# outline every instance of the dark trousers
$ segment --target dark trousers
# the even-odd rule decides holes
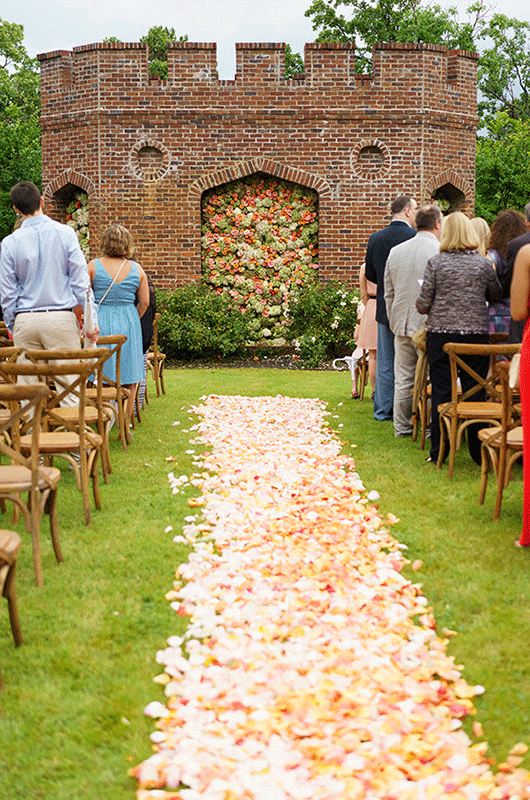
[[[432,389],[431,434],[431,449],[430,456],[433,461],[437,461],[440,447],[440,419],[437,410],[439,404],[451,401],[451,377],[449,357],[443,350],[443,346],[448,342],[482,344],[489,344],[489,338],[488,334],[470,334],[462,335],[447,333],[437,333],[427,332],[427,351]],[[468,446],[471,457],[479,464],[481,460],[478,432],[484,425],[479,423],[466,427]],[[464,356],[463,360],[484,379],[487,375],[489,366],[489,356]],[[469,391],[475,383],[472,377],[465,371],[458,370],[463,392]],[[484,388],[469,397],[470,401],[478,402],[486,400]],[[445,449],[445,458],[448,454],[448,448]]]

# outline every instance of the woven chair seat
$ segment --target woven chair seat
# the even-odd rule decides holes
[[[31,470],[21,465],[0,465],[0,482],[3,492],[25,492],[30,490],[32,482]],[[50,485],[56,486],[61,476],[60,470],[54,467],[45,467],[43,466],[39,468],[40,477],[37,482],[37,488],[42,491]]]

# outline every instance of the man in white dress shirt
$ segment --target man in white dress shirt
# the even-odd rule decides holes
[[[79,305],[84,308],[90,284],[86,260],[81,250],[74,230],[53,220],[43,213],[43,200],[39,190],[34,184],[25,181],[17,184],[11,190],[11,202],[16,213],[23,218],[21,226],[3,240],[0,256],[0,300],[6,325],[13,335],[15,345],[28,349],[74,349],[80,346],[79,328],[73,308]],[[88,337],[97,342],[97,332]]]
[[[395,378],[393,415],[395,436],[407,436],[412,434],[412,393],[418,354],[411,338],[413,333],[424,325],[427,316],[418,313],[415,306],[428,260],[439,252],[439,239],[441,231],[442,217],[440,210],[435,204],[421,207],[417,212],[415,222],[417,232],[416,236],[393,247],[389,254],[384,272],[385,300],[390,329],[394,335],[395,352],[394,367]]]
[[[12,188],[10,198],[15,212],[24,219],[19,228],[3,240],[0,255],[0,299],[5,323],[12,334],[16,346],[25,349],[78,349],[80,345],[80,331],[74,308],[78,306],[85,307],[89,295],[96,327],[85,335],[93,342],[97,342],[99,331],[86,260],[81,250],[74,230],[69,226],[56,222],[43,213],[43,200],[37,186],[24,180]],[[75,405],[78,401],[73,393],[64,398],[62,405]],[[21,377],[20,382],[29,383],[36,379]]]

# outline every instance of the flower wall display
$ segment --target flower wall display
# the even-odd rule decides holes
[[[66,224],[73,228],[78,238],[81,249],[88,261],[90,255],[89,234],[89,204],[88,195],[83,192],[79,192],[71,202],[67,205],[67,213]]]
[[[191,617],[185,636],[170,636],[167,647],[156,654],[165,671],[155,679],[165,690],[166,702],[152,701],[144,712],[157,721],[152,756],[131,771],[139,783],[138,800],[496,800],[530,799],[530,774],[519,767],[526,745],[516,745],[495,775],[486,759],[486,742],[473,743],[461,727],[461,719],[474,713],[473,699],[484,688],[467,684],[446,648],[450,632],[439,633],[421,586],[402,576],[405,548],[389,534],[389,525],[398,521],[390,515],[384,523],[373,503],[378,493],[366,492],[350,458],[340,454],[340,442],[325,422],[325,405],[318,400],[277,397],[224,397],[211,395],[193,410],[201,417],[193,443],[210,449],[195,461],[200,469],[192,477],[168,475],[174,494],[191,484],[201,495],[187,499],[195,512],[176,539],[194,546],[187,562],[178,567],[176,583],[167,596],[176,614]],[[475,736],[481,735],[479,722],[474,724]]]
[[[313,190],[263,174],[257,174],[213,189],[205,194],[202,205],[202,272],[205,279],[220,292],[227,292],[244,311],[251,316],[250,324],[254,340],[280,344],[287,331],[287,310],[292,289],[318,277],[318,196]]]

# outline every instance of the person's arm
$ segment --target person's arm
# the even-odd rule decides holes
[[[138,264],[138,268],[140,276],[140,283],[137,292],[137,306],[136,306],[140,319],[142,317],[149,306],[149,288],[146,274],[142,267]]]
[[[10,242],[4,241],[0,255],[0,302],[2,309],[4,320],[9,331],[12,335],[15,318],[15,312],[19,291],[18,282],[16,276],[14,260],[11,253]]]
[[[435,287],[434,269],[431,263],[431,260],[428,260],[419,297],[416,302],[416,309],[421,314],[429,314],[434,299]]]
[[[525,245],[518,251],[515,261],[511,285],[510,298],[510,311],[512,319],[516,321],[520,321],[525,320],[528,316],[528,305],[530,289],[530,245]]]
[[[374,233],[370,237],[367,248],[365,263],[365,273],[367,280],[377,284],[377,275],[374,264],[372,259],[374,247]]]
[[[392,263],[391,254],[390,254],[385,266],[384,279],[384,297],[388,319],[390,320],[395,293],[393,284],[392,271]]]
[[[366,306],[368,299],[368,293],[366,276],[365,271],[365,265],[364,262],[360,269],[359,278],[359,285],[361,302]]]
[[[84,332],[85,337],[89,339],[94,344],[96,344],[100,333],[100,331],[97,319],[97,306],[94,298],[92,286],[95,273],[95,263],[93,260],[88,263],[88,272],[90,283],[90,293],[89,297],[92,307],[92,311],[94,326],[93,330],[89,332],[85,331]],[[83,310],[86,305],[86,298],[83,306]]]
[[[502,298],[503,292],[502,286],[499,280],[496,269],[491,260],[487,267],[488,275],[487,280],[486,299],[488,303],[496,302]]]

